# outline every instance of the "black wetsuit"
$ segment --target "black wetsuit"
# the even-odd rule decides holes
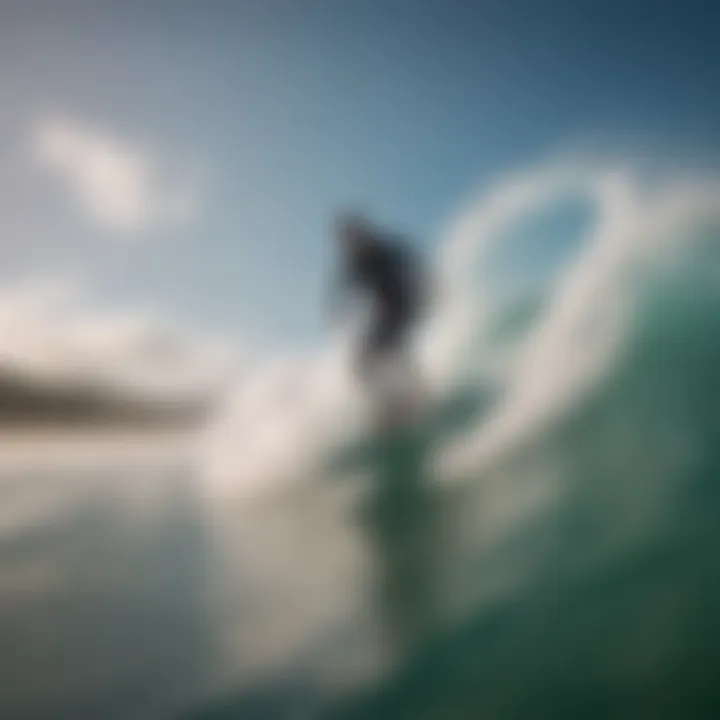
[[[358,361],[358,369],[361,374],[366,374],[370,365],[379,355],[402,350],[407,333],[422,309],[424,284],[420,272],[419,259],[406,244],[396,240],[373,236],[367,239],[361,252],[349,257],[345,272],[344,283],[346,287],[359,287],[370,295],[373,301],[373,313]]]

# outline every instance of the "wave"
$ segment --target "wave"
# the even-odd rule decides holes
[[[515,349],[505,392],[493,409],[447,451],[444,476],[468,479],[447,489],[453,508],[447,523],[457,544],[445,547],[444,591],[454,609],[427,644],[380,682],[339,705],[330,718],[413,717],[419,707],[426,717],[659,717],[712,716],[717,700],[715,681],[706,669],[718,664],[720,643],[715,609],[720,599],[720,581],[716,563],[720,419],[720,261],[720,228],[716,190],[710,185],[675,185],[640,194],[641,185],[634,185],[636,198],[610,236],[595,232],[555,283],[544,308]],[[600,347],[585,334],[598,323],[602,329]],[[476,358],[471,351],[464,360],[471,365]]]
[[[621,352],[638,329],[638,304],[651,283],[673,276],[693,277],[697,271],[710,272],[705,254],[714,252],[714,230],[720,217],[720,185],[714,179],[685,177],[651,178],[622,165],[562,162],[515,173],[498,183],[463,212],[439,244],[435,263],[440,281],[439,301],[417,342],[432,397],[439,402],[465,383],[491,383],[500,390],[497,403],[477,424],[443,448],[443,476],[453,478],[474,473],[580,402],[614,370]],[[264,492],[317,473],[317,463],[331,446],[367,431],[369,417],[360,392],[347,373],[350,337],[341,337],[310,355],[269,358],[248,373],[228,400],[208,436],[205,470],[212,490],[247,493]],[[593,210],[559,251],[548,231],[533,233],[548,210],[569,208],[582,202]],[[502,274],[495,270],[509,256]]]

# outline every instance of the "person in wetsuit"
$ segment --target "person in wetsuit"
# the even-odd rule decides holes
[[[362,380],[369,381],[378,361],[384,358],[401,356],[409,373],[415,371],[406,355],[406,342],[410,331],[424,308],[427,298],[427,281],[418,256],[406,241],[380,231],[364,218],[349,214],[341,216],[337,225],[337,232],[342,258],[343,268],[336,294],[344,294],[353,289],[359,289],[369,296],[372,302],[371,318],[356,360],[356,369]]]

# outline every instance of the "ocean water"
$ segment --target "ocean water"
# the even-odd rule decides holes
[[[587,183],[600,210],[575,244],[563,241],[563,260],[525,292],[504,294],[501,302],[464,291],[483,284],[474,275],[451,301],[430,339],[437,388],[428,412],[402,430],[374,432],[361,425],[328,441],[328,416],[335,429],[349,427],[347,399],[333,391],[343,414],[294,388],[327,376],[294,366],[253,385],[239,403],[255,422],[229,412],[208,451],[205,437],[64,437],[4,440],[0,462],[0,718],[715,718],[720,712],[717,669],[720,665],[720,374],[720,228],[715,185],[691,183],[648,189],[616,174],[572,171],[560,184]],[[486,250],[526,205],[546,205],[557,171],[511,182],[467,216],[447,245],[447,268],[483,267]]]

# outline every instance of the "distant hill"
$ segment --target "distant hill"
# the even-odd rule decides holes
[[[88,425],[99,426],[185,426],[200,423],[206,416],[212,405],[212,398],[204,397],[160,400],[131,396],[116,390],[79,383],[63,383],[37,378],[8,367],[0,367],[0,428],[24,425],[83,426]]]

